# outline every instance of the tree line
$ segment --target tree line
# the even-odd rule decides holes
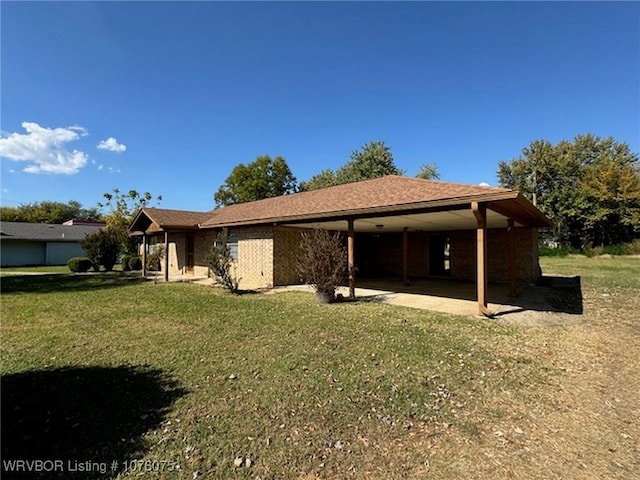
[[[298,182],[284,158],[280,156],[272,158],[267,155],[258,157],[252,163],[236,165],[214,196],[215,205],[219,207],[299,192],[307,191],[389,175],[402,175],[406,173],[396,165],[390,148],[382,141],[373,141],[366,144],[359,150],[352,152],[348,161],[336,170],[325,169],[305,181]],[[427,179],[438,179],[439,175],[436,163],[428,163],[421,166],[415,177]]]
[[[626,143],[616,141],[612,137],[602,138],[589,134],[577,135],[572,141],[563,140],[554,145],[546,140],[535,140],[525,147],[519,157],[499,162],[497,173],[499,185],[517,190],[534,203],[554,223],[552,228],[542,232],[542,240],[553,245],[583,249],[595,246],[607,246],[625,243],[640,238],[640,166],[637,153],[632,152]],[[217,207],[338,185],[392,174],[403,175],[404,171],[395,164],[390,148],[381,141],[374,141],[353,152],[347,162],[336,170],[326,169],[299,184],[283,157],[260,156],[253,163],[236,165],[214,196]],[[439,179],[437,164],[424,164],[415,176],[427,179]]]
[[[629,146],[610,137],[604,138],[586,134],[577,136],[571,141],[563,140],[555,144],[539,138],[523,148],[520,156],[498,164],[497,177],[500,186],[516,189],[535,204],[554,223],[552,228],[542,232],[541,236],[545,242],[560,246],[580,249],[621,244],[640,238],[640,166],[637,153],[632,152]],[[217,207],[328,187],[392,174],[401,175],[406,173],[396,165],[390,148],[383,141],[373,141],[354,151],[343,165],[335,170],[326,169],[299,183],[283,157],[258,156],[254,162],[236,165],[213,196]],[[71,219],[106,221],[110,231],[116,232],[123,252],[131,251],[126,228],[137,212],[155,198],[147,192],[141,194],[134,190],[125,193],[116,189],[104,195],[105,201],[92,208],[84,208],[79,202],[71,201],[66,203],[45,201],[14,207],[0,207],[1,221],[17,221],[39,223],[59,223]],[[415,177],[427,179],[439,179],[436,163],[428,163],[421,166]],[[107,214],[101,214],[103,209],[109,210]]]

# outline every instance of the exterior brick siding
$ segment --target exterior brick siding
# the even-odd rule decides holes
[[[476,275],[476,244],[477,240],[476,231],[458,231],[449,233],[451,240],[451,277],[457,279],[475,281]],[[515,228],[516,260],[516,274],[518,282],[532,283],[538,280],[540,276],[538,261],[538,239],[537,228]],[[489,229],[487,235],[487,252],[488,278],[490,282],[508,282],[508,252],[507,229]]]
[[[300,253],[300,236],[304,229],[289,227],[268,227],[231,228],[230,233],[236,234],[238,239],[237,275],[240,279],[240,288],[248,289],[300,283],[297,264]],[[450,240],[450,276],[455,279],[475,281],[476,271],[476,230],[431,233],[423,232],[409,232],[409,277],[425,277],[429,275],[429,240],[431,236],[447,236]],[[358,275],[402,277],[402,232],[381,234],[356,234],[355,245]],[[515,228],[516,246],[516,269],[518,282],[531,283],[539,279],[540,273],[538,262],[538,236],[536,228]],[[491,282],[508,282],[507,229],[488,229],[488,277]],[[194,232],[194,276],[207,276],[208,270],[206,258],[217,233],[216,229]],[[169,233],[169,275],[186,275],[186,233]]]
[[[301,254],[301,234],[306,230],[301,228],[281,227],[276,227],[274,231],[274,255],[273,259],[274,271],[274,285],[282,285],[297,284],[302,283],[298,271],[298,260]]]

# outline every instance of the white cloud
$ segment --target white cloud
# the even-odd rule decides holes
[[[485,182],[481,182],[479,185],[479,186],[488,187],[490,186],[490,184]]]
[[[108,167],[108,172],[112,174],[116,174],[121,173],[121,170],[119,168],[115,167]]]
[[[104,166],[105,165],[101,164],[97,166],[97,170],[99,171],[103,170]]]
[[[80,137],[88,134],[84,128],[77,126],[72,126],[64,128],[45,128],[34,122],[23,122],[22,126],[28,134],[12,133],[7,135],[3,132],[0,142],[0,156],[15,161],[24,161],[30,164],[22,170],[28,173],[75,174],[86,165],[88,157],[84,152],[76,150],[69,151],[66,147],[67,143],[78,140]]]
[[[106,140],[102,140],[97,147],[99,149],[107,150],[118,153],[122,153],[127,149],[126,145],[118,143],[115,137],[110,137]]]
[[[13,169],[9,169],[9,173],[13,174],[14,172],[15,174],[15,170]]]

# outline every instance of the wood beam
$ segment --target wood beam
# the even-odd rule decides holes
[[[164,269],[164,278],[167,283],[169,280],[169,235],[168,231],[165,231],[164,234]]]
[[[348,240],[347,244],[348,264],[348,273],[349,291],[349,295],[351,298],[355,298],[355,246],[354,219],[348,219]]]
[[[147,235],[146,233],[147,232],[143,233],[142,242],[142,276],[146,278],[147,272]]]
[[[488,278],[487,261],[487,234],[486,205],[478,202],[472,202],[472,210],[477,222],[477,244],[476,248],[477,254],[476,278],[477,296],[478,309],[480,314],[490,317],[494,315],[488,310],[487,293]]]
[[[514,297],[518,296],[517,286],[516,263],[516,253],[515,230],[515,221],[512,219],[508,219],[508,226],[507,230],[508,240],[508,264],[509,286],[509,296]]]
[[[408,227],[403,227],[402,251],[402,256],[403,278],[403,286],[409,286],[408,269]]]

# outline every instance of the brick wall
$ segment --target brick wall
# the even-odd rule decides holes
[[[451,239],[451,274],[452,278],[475,281],[476,275],[476,244],[477,240],[476,231],[455,231],[449,234]],[[519,282],[531,283],[537,281],[540,275],[538,264],[538,239],[537,228],[515,228],[516,260],[516,274]],[[488,277],[490,282],[508,282],[508,252],[507,229],[489,229],[487,233],[487,251]]]
[[[291,227],[248,227],[230,230],[238,236],[238,258],[236,266],[241,288],[249,289],[300,283],[297,264],[300,251],[300,235],[305,230]],[[355,260],[360,275],[402,277],[402,233],[381,234],[356,234],[355,242],[356,256]],[[476,273],[476,230],[468,231],[438,232],[438,235],[448,236],[450,240],[451,278],[475,281]],[[530,283],[539,279],[537,229],[524,227],[515,229],[516,243],[516,268],[518,281]],[[507,229],[488,229],[488,281],[508,282]],[[409,277],[426,277],[429,273],[429,236],[434,235],[426,232],[410,232],[408,241],[409,251]],[[206,276],[208,272],[206,259],[216,235],[216,230],[205,230],[194,233],[194,276]],[[185,247],[186,241],[184,233],[169,233],[169,251],[170,275],[185,274]]]
[[[302,283],[298,271],[298,259],[301,253],[301,235],[306,229],[287,227],[276,227],[274,230],[274,255],[273,260],[274,270],[274,285],[282,285],[297,284]]]
[[[240,288],[247,289],[269,287],[273,286],[274,282],[273,263],[274,252],[273,227],[249,227],[229,230],[238,235],[238,249],[237,274],[240,279]]]

